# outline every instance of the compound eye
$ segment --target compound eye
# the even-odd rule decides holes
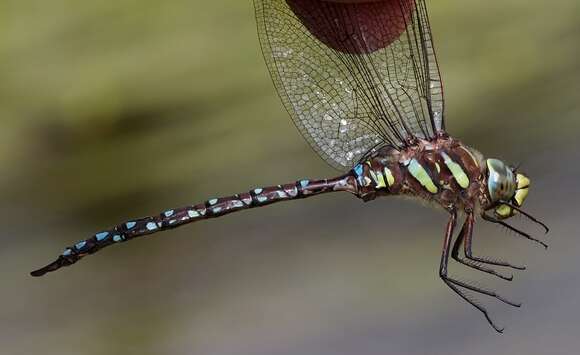
[[[513,197],[515,190],[515,179],[512,172],[502,161],[495,159],[487,159],[488,177],[488,191],[493,202],[496,202],[502,200],[509,200]]]

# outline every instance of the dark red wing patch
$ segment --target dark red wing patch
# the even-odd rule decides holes
[[[405,30],[410,21],[415,5],[414,0],[386,0],[357,3],[332,2],[321,0],[285,0],[289,6],[309,32],[326,45],[334,49],[345,53],[356,54],[371,53],[386,47],[398,38]]]

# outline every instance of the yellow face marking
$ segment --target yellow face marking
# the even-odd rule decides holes
[[[530,183],[530,179],[524,175],[520,173],[519,172],[516,176],[517,184],[517,189],[520,189],[529,187],[531,182]]]
[[[436,167],[437,173],[440,173],[441,169],[440,170],[440,166],[436,161],[435,165]]]
[[[438,189],[433,182],[427,172],[419,163],[416,159],[411,159],[411,160],[408,166],[408,169],[412,176],[428,191],[433,194],[436,194],[438,191]]]
[[[518,206],[522,206],[529,192],[529,189],[526,187],[527,188],[517,189],[514,197],[516,202]]]
[[[395,179],[392,173],[389,168],[385,167],[384,169],[385,175],[387,178],[387,182],[389,187],[393,186],[395,182]]]
[[[502,204],[495,209],[495,213],[501,218],[507,218],[512,216],[513,211],[511,207]]]
[[[466,189],[469,185],[469,179],[460,165],[455,162],[444,152],[442,152],[441,155],[444,159],[444,162],[451,172],[454,178],[461,188]]]

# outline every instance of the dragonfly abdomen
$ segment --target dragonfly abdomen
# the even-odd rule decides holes
[[[175,209],[167,210],[157,215],[131,220],[120,224],[108,230],[102,231],[65,249],[58,259],[46,266],[30,273],[34,276],[40,276],[65,266],[72,265],[85,256],[96,252],[110,245],[128,241],[139,237],[174,228],[203,219],[215,218],[231,213],[246,209],[265,206],[273,203],[309,197],[324,193],[338,191],[345,191],[357,194],[358,190],[354,176],[350,173],[337,178],[320,180],[299,180],[293,183],[253,189],[249,191],[231,196],[210,199],[202,203]]]

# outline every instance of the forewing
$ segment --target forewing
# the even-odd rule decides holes
[[[350,167],[378,147],[389,144],[398,147],[406,146],[412,137],[432,138],[437,131],[443,130],[443,91],[436,59],[424,0],[386,0],[353,5],[317,0],[254,0],[259,37],[266,62],[281,100],[301,133],[322,158],[334,167],[342,170]]]

